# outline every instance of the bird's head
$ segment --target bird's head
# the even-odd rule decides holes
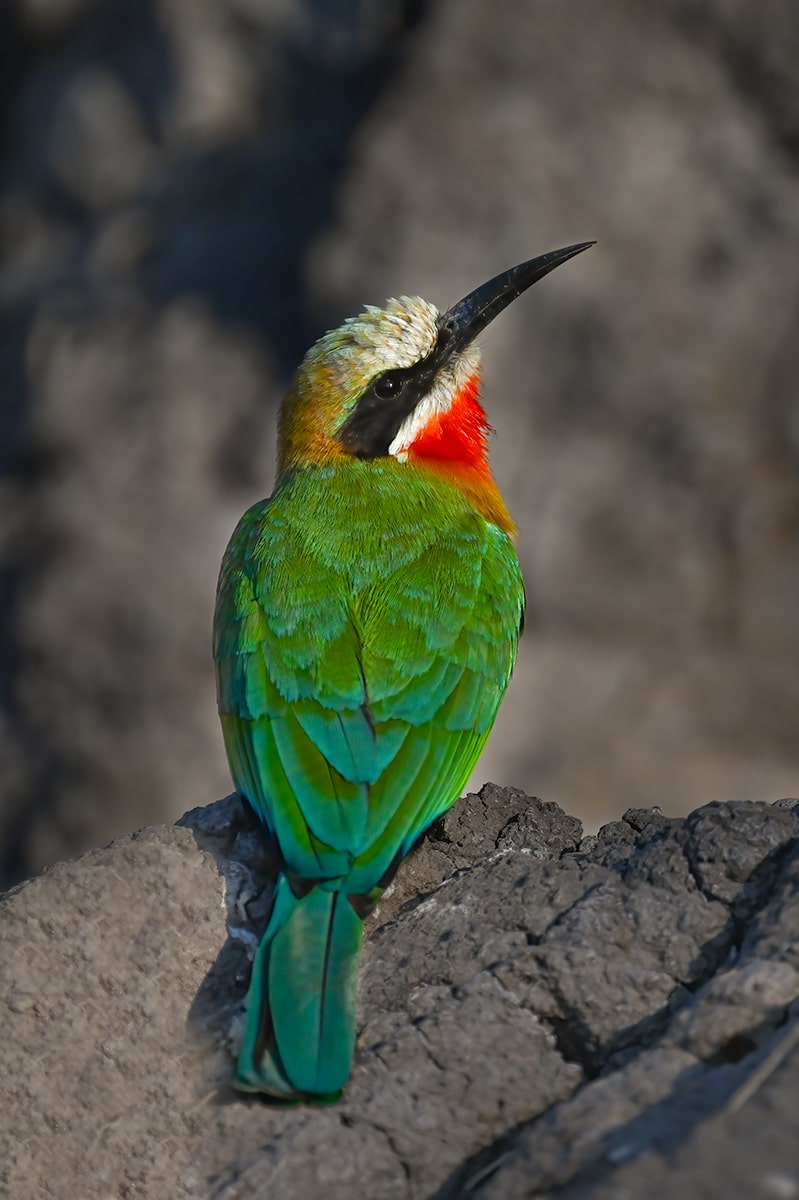
[[[594,243],[588,242],[559,249],[512,268],[479,287],[442,314],[421,297],[391,298],[383,308],[370,307],[320,338],[305,356],[281,409],[278,471],[282,475],[298,466],[328,463],[348,457],[375,459],[392,456],[401,462],[490,478],[487,460],[488,421],[478,399],[480,357],[474,338],[512,301],[543,276]]]

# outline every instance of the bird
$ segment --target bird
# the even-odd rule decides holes
[[[278,476],[272,496],[249,507],[233,533],[221,565],[214,617],[213,650],[223,739],[235,788],[253,812],[279,863],[271,914],[253,962],[233,1086],[273,1101],[328,1102],[338,1099],[349,1078],[356,1039],[356,996],[363,923],[424,831],[457,801],[482,751],[512,673],[524,617],[525,591],[514,541],[516,528],[487,462],[489,423],[480,399],[480,355],[475,340],[491,321],[530,286],[594,243],[582,242],[544,254],[502,272],[443,312],[419,296],[404,296],[365,309],[319,339],[304,356],[278,413]]]

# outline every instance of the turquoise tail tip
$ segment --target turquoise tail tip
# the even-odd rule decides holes
[[[357,972],[363,924],[344,894],[318,885],[302,897],[295,897],[287,876],[280,875],[271,919],[256,953],[246,1005],[245,1029],[233,1079],[235,1089],[286,1102],[313,1101],[327,1104],[339,1098],[350,1073],[355,1040]]]

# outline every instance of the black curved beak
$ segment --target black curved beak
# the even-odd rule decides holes
[[[469,345],[491,321],[515,299],[536,282],[565,262],[595,244],[592,240],[549,252],[511,268],[478,287],[441,315],[438,321],[439,332],[437,350],[441,358],[448,357]]]

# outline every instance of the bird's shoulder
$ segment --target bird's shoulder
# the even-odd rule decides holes
[[[230,541],[219,579],[215,625],[215,658],[249,651],[269,641],[288,670],[303,670],[335,644],[350,644],[362,664],[373,652],[389,661],[424,661],[466,632],[474,656],[485,637],[502,642],[518,630],[523,594],[519,564],[510,537],[437,480],[428,481],[388,465],[377,471],[372,463],[367,470],[301,472],[284,483],[269,500],[258,502],[244,514]]]

